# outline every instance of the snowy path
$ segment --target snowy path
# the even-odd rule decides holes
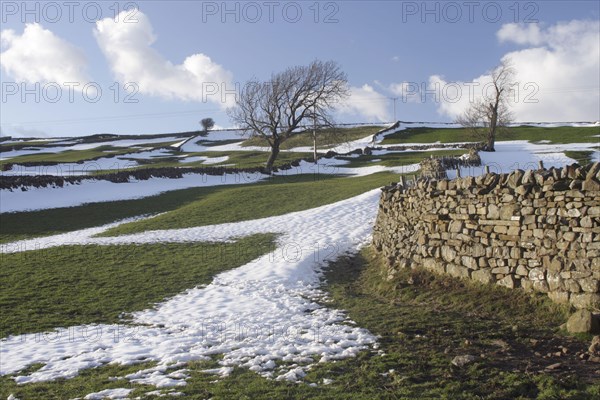
[[[30,334],[4,339],[0,342],[1,374],[12,374],[33,363],[46,363],[44,367],[28,376],[18,376],[15,381],[22,383],[73,377],[81,370],[109,363],[130,364],[153,360],[158,362],[158,366],[129,376],[131,381],[149,383],[159,387],[185,385],[185,373],[172,374],[164,367],[223,353],[221,375],[230,373],[230,366],[242,366],[267,376],[295,381],[303,377],[309,364],[352,356],[376,341],[375,337],[366,330],[346,323],[343,313],[320,306],[314,302],[325,294],[319,290],[320,268],[324,261],[355,250],[369,241],[376,212],[380,191],[376,189],[356,197],[329,205],[281,216],[243,222],[176,230],[156,231],[114,238],[94,238],[90,237],[114,224],[56,236],[20,242],[3,246],[3,252],[23,251],[33,248],[44,248],[66,244],[115,244],[223,240],[261,232],[275,232],[280,234],[276,250],[239,268],[217,275],[210,285],[189,290],[151,309],[134,314],[134,326],[100,325],[73,327],[46,334]],[[277,368],[274,361],[285,361],[293,364],[284,368]]]

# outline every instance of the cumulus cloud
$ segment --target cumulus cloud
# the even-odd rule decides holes
[[[372,86],[366,84],[361,87],[350,87],[350,96],[337,106],[337,111],[343,114],[349,114],[360,115],[361,119],[366,118],[367,122],[382,122],[389,121],[391,118],[389,110],[390,100],[385,96],[375,90]]]
[[[517,121],[583,121],[600,119],[600,99],[598,95],[600,88],[600,22],[574,20],[544,28],[534,24],[505,24],[497,33],[497,37],[500,42],[511,42],[528,48],[508,53],[502,57],[502,61],[510,61],[515,70],[516,91],[513,96],[512,109]],[[471,99],[481,97],[481,90],[490,79],[489,73],[485,73],[469,82],[450,82],[438,75],[431,76],[429,80],[430,88],[435,89],[436,84],[441,93],[438,109],[439,113],[454,119],[467,108]],[[462,93],[457,100],[453,96],[453,89]]]
[[[420,102],[419,84],[415,82],[409,82],[405,81],[400,83],[393,83],[389,85],[388,90],[395,96],[399,97],[399,100],[404,103],[411,102]]]
[[[87,64],[86,58],[82,51],[67,41],[59,37],[49,30],[45,29],[38,23],[30,23],[25,25],[24,32],[20,35],[11,29],[1,30],[1,43],[3,50],[0,54],[0,64],[7,74],[20,83],[47,83],[51,82],[63,85],[67,83],[80,83],[72,86],[77,90],[82,88],[89,80],[85,71]]]
[[[232,82],[232,74],[205,54],[197,53],[189,56],[180,64],[174,64],[165,58],[151,46],[157,39],[150,22],[146,15],[138,11],[136,15],[137,23],[127,23],[124,14],[117,19],[109,18],[98,21],[94,33],[98,44],[117,79],[123,82],[133,82],[138,85],[140,93],[163,98],[217,103],[225,108],[235,104],[234,86]]]
[[[532,23],[528,24],[509,23],[502,26],[500,30],[497,33],[497,37],[501,43],[509,41],[521,45],[539,45],[543,43],[542,32],[539,25]]]

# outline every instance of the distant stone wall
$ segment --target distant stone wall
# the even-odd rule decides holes
[[[476,167],[481,166],[481,159],[477,150],[471,148],[468,153],[461,156],[448,156],[436,157],[432,156],[421,161],[420,164],[421,177],[438,179],[447,178],[446,170],[455,169],[462,167]]]
[[[435,272],[513,288],[542,292],[558,303],[569,303],[580,309],[600,310],[600,162],[582,168],[576,164],[560,169],[529,171],[518,170],[508,174],[489,174],[474,178],[467,177],[450,180],[419,180],[413,187],[389,186],[383,189],[373,236],[374,247],[388,260],[390,279],[401,268],[420,266]]]

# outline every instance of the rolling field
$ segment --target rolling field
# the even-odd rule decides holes
[[[319,151],[345,146],[349,153],[309,163],[311,136],[305,133],[289,141],[276,165],[295,164],[271,175],[232,169],[261,167],[269,156],[258,140],[211,132],[208,136],[158,136],[150,142],[131,137],[96,142],[77,138],[59,148],[58,143],[30,140],[16,145],[2,141],[2,153],[3,179],[17,179],[20,162],[53,167],[108,158],[132,170],[156,167],[184,172],[181,178],[155,177],[118,182],[93,179],[95,174],[116,169],[99,169],[77,183],[0,190],[0,398],[26,399],[153,398],[176,396],[193,399],[274,398],[369,399],[420,398],[540,398],[591,399],[600,397],[599,375],[593,363],[579,363],[574,355],[587,348],[590,336],[569,336],[559,327],[569,315],[569,308],[551,303],[546,297],[439,277],[420,270],[407,271],[392,280],[385,280],[385,264],[369,246],[381,187],[418,172],[418,162],[429,156],[459,156],[468,151],[459,147],[400,150],[389,146],[480,141],[464,130],[423,127],[397,130],[370,140],[383,127],[373,126],[326,133]],[[483,164],[505,171],[543,161],[547,167],[598,161],[600,127],[517,127],[499,137],[496,153],[481,153]],[[477,355],[477,361],[462,369],[450,365],[453,358],[467,351]],[[225,167],[223,175],[185,173],[186,167]],[[542,355],[558,353],[563,346],[572,357],[559,359],[565,368],[547,369],[556,359]],[[462,170],[463,174],[481,175],[483,167]],[[369,154],[359,154],[367,146],[375,149]]]

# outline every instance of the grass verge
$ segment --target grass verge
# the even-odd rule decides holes
[[[149,308],[166,298],[198,285],[210,283],[213,277],[220,272],[240,266],[271,250],[274,242],[274,235],[262,234],[239,239],[236,243],[175,243],[108,246],[62,246],[41,250],[10,254],[1,254],[0,286],[4,289],[0,292],[0,334],[4,337],[9,335],[43,331],[58,327],[66,327],[82,324],[123,322],[119,315]]]
[[[423,270],[401,271],[391,280],[386,280],[389,270],[371,249],[366,249],[357,256],[340,260],[332,264],[326,275],[329,290],[334,300],[332,306],[348,310],[349,318],[381,337],[381,350],[385,356],[365,352],[359,358],[331,366],[332,372],[338,372],[348,392],[360,393],[367,387],[377,387],[382,389],[374,398],[594,398],[600,393],[598,365],[582,363],[575,354],[587,348],[587,343],[557,334],[557,327],[566,320],[568,309],[551,303],[545,296],[535,296],[494,286],[485,286],[448,277],[440,277]],[[454,368],[450,362],[456,355],[475,355],[475,363],[462,368]],[[562,363],[555,371],[545,369],[556,362]],[[563,346],[566,354],[556,355]]]
[[[593,151],[574,151],[576,150],[570,151],[565,151],[565,155],[570,158],[574,159],[578,163],[584,166],[590,163],[596,162],[600,162],[600,149],[597,149]]]

